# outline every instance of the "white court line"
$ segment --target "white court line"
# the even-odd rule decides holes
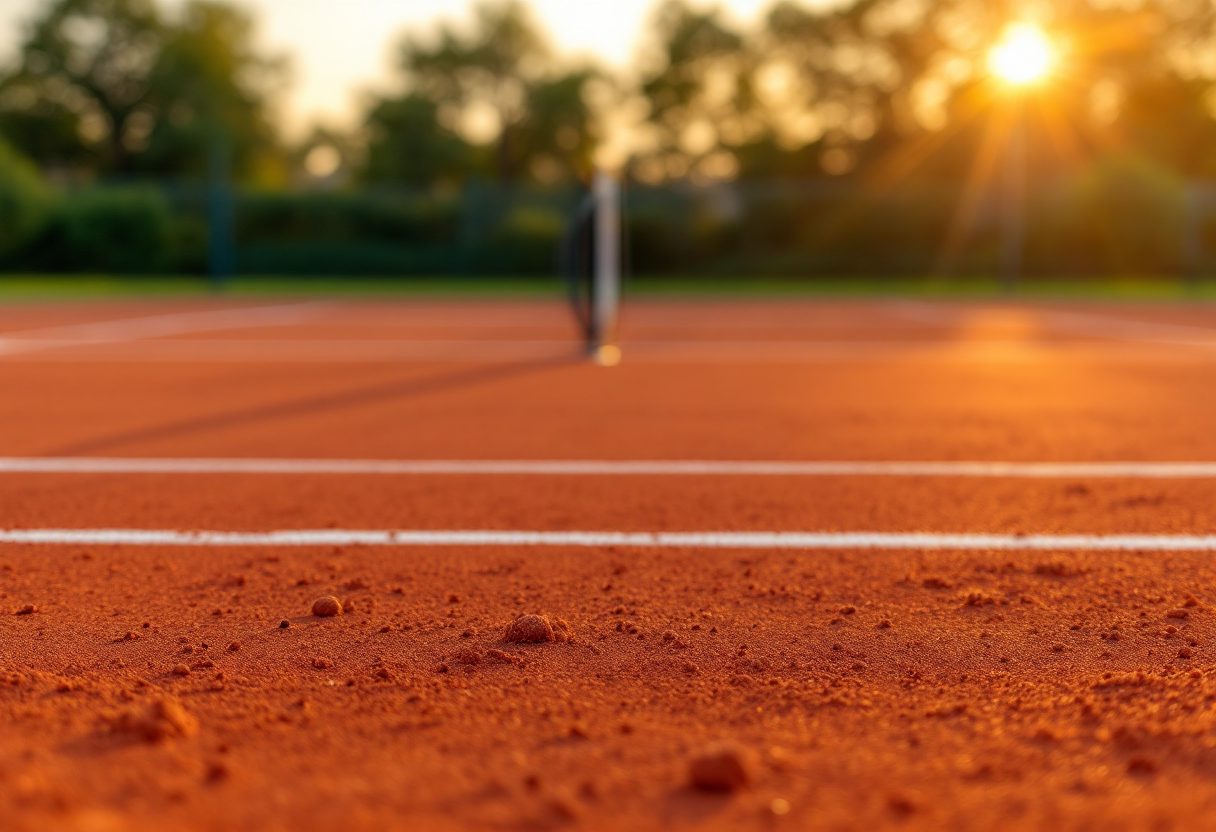
[[[236,308],[165,314],[96,322],[89,322],[29,330],[11,331],[0,335],[0,356],[20,354],[67,347],[97,345],[199,332],[293,324],[313,319],[327,306],[319,301],[283,305]]]
[[[1013,462],[991,461],[740,461],[718,460],[391,460],[357,459],[21,457],[0,458],[0,473],[109,474],[308,474],[389,475],[593,475],[616,476],[773,476],[808,477],[859,476],[910,476],[1049,479],[1060,478],[1148,478],[1203,479],[1216,478],[1216,462]]]
[[[524,360],[583,357],[575,340],[418,340],[308,339],[206,340],[133,338],[103,341],[0,339],[0,357],[7,360],[70,363],[314,363],[319,364],[380,363],[514,362]],[[1127,341],[961,341],[937,340],[873,341],[625,341],[620,344],[627,364],[821,364],[907,362],[1011,364],[1053,361],[1164,363],[1216,362],[1216,344],[1160,342],[1141,346]]]
[[[455,530],[285,530],[257,532],[195,531],[126,529],[0,529],[0,543],[44,545],[108,545],[218,547],[245,546],[292,546],[301,547],[347,545],[386,546],[427,546],[600,547],[736,549],[1003,550],[1094,551],[1216,551],[1216,535],[1121,534],[1113,535],[1048,535],[849,532],[649,532]]]

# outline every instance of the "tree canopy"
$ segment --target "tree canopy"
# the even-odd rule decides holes
[[[487,171],[508,182],[527,175],[548,182],[587,171],[595,142],[594,115],[586,100],[586,90],[596,73],[560,65],[527,8],[520,0],[504,0],[475,5],[472,30],[466,34],[445,25],[434,39],[407,37],[401,45],[399,63],[404,94],[379,100],[371,109],[366,123],[369,145],[367,176],[390,173],[395,178],[418,180],[441,178],[453,172],[453,160],[463,157],[468,171],[486,167],[486,154],[477,153],[477,145],[493,148]]]
[[[1216,133],[1211,94],[1216,76],[1216,10],[1209,4],[1175,0],[1145,0],[1133,4],[1070,0],[1039,6],[1005,0],[942,0],[930,4],[905,0],[859,0],[842,8],[822,9],[784,0],[770,10],[764,27],[752,40],[765,57],[757,73],[783,82],[769,124],[778,136],[801,121],[829,173],[868,168],[894,156],[915,156],[921,169],[951,176],[983,150],[987,136],[1008,128],[1011,96],[988,67],[990,50],[1011,23],[1022,21],[1040,25],[1052,42],[1057,67],[1042,85],[1023,94],[1030,114],[1032,141],[1041,165],[1069,165],[1087,157],[1131,150],[1186,175],[1210,175],[1216,164]]]
[[[398,91],[371,100],[357,129],[340,141],[347,168],[367,181],[431,183],[475,175],[546,183],[586,176],[601,146],[630,132],[631,171],[645,180],[856,176],[882,180],[910,176],[964,181],[993,162],[995,144],[1009,131],[1014,96],[991,76],[988,53],[1012,21],[1041,25],[1055,47],[1056,71],[1045,83],[1016,97],[1027,113],[1033,166],[1050,171],[1069,171],[1097,158],[1132,157],[1181,177],[1216,177],[1216,5],[1198,0],[1060,0],[1046,5],[1004,0],[864,0],[832,4],[777,0],[755,24],[741,27],[719,9],[673,0],[658,2],[637,64],[615,74],[565,59],[554,50],[523,0],[482,0],[466,26],[442,25],[429,36],[409,33],[397,48]],[[170,16],[153,0],[47,0],[28,28],[15,68],[0,79],[0,134],[45,169],[109,174],[202,175],[218,146],[244,180],[282,181],[291,159],[273,119],[284,65],[257,52],[250,14],[219,0],[189,0]]]
[[[169,174],[196,173],[204,168],[217,141],[229,147],[238,172],[248,178],[269,175],[277,141],[266,110],[279,64],[260,57],[252,47],[252,19],[234,7],[211,0],[190,0],[177,18],[168,21],[151,0],[52,0],[30,27],[15,71],[0,80],[0,130],[16,146],[44,166],[119,174],[138,172]]]

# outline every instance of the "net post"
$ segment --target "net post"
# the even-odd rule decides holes
[[[593,241],[592,339],[589,345],[594,359],[600,364],[615,364],[619,359],[619,349],[614,345],[621,287],[621,258],[622,240],[621,217],[621,191],[619,182],[610,174],[602,170],[596,170],[592,188],[595,207],[594,214]]]

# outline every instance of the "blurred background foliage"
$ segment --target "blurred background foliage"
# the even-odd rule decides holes
[[[1042,274],[1176,274],[1216,264],[1216,198],[1216,11],[1198,0],[1057,0],[1049,5],[1000,0],[867,0],[827,6],[778,0],[756,26],[737,29],[722,12],[673,0],[657,4],[644,51],[631,71],[617,73],[564,59],[545,38],[524,2],[491,0],[476,7],[472,22],[399,42],[395,91],[369,98],[357,129],[316,128],[297,141],[282,135],[278,106],[290,72],[285,58],[258,52],[251,15],[219,0],[190,0],[170,15],[153,0],[47,0],[25,31],[18,58],[0,73],[0,268],[49,271],[202,272],[208,267],[208,200],[217,182],[234,187],[238,271],[261,274],[532,274],[552,271],[563,227],[599,158],[625,171],[631,264],[637,274],[829,274],[992,273],[998,260],[1000,182],[1010,109],[987,72],[986,55],[1009,21],[1035,15],[1059,38],[1062,72],[1027,101],[1030,196],[1025,270]]]

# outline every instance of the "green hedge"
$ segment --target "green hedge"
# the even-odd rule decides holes
[[[786,181],[708,186],[629,187],[626,191],[628,260],[634,274],[674,274],[800,276],[831,275],[994,274],[1000,262],[1000,195],[991,192],[970,203],[955,185],[917,185],[879,192],[843,181]],[[557,269],[559,242],[582,194],[575,190],[547,190],[472,182],[459,192],[383,188],[292,193],[244,191],[235,194],[236,266],[240,274],[405,276],[416,275],[549,275]],[[101,185],[53,194],[27,164],[0,146],[0,268],[36,271],[199,274],[207,271],[208,189],[198,184]],[[1216,265],[1216,188],[1203,215],[1189,215],[1204,187],[1195,187],[1133,160],[1107,160],[1068,180],[1037,184],[1028,203],[1024,264],[1028,275],[1171,274]],[[1206,241],[1207,263],[1187,255],[1186,235]]]
[[[22,264],[38,270],[104,273],[163,273],[180,269],[182,264],[175,246],[176,237],[186,234],[190,224],[175,220],[165,197],[156,189],[136,187],[106,187],[66,193],[59,196],[39,236],[20,257]]]

